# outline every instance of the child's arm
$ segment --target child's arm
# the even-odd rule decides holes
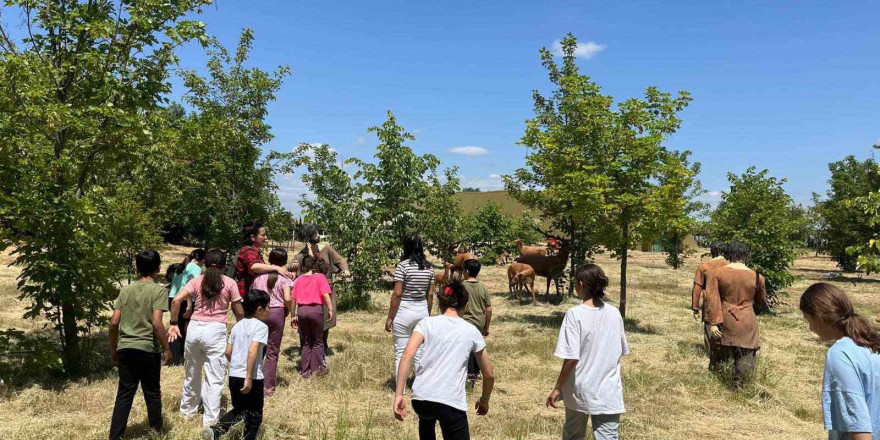
[[[170,326],[168,330],[168,342],[173,342],[182,335],[179,329],[177,319],[179,315],[181,305],[191,297],[191,293],[184,288],[182,288],[174,298],[170,308]]]
[[[286,285],[283,289],[283,298],[285,306],[285,308],[289,311],[294,309],[294,307],[291,292],[291,287],[287,286]]]
[[[427,296],[428,317],[429,316],[431,316],[433,303],[433,277],[432,280],[428,287],[426,296]]]
[[[483,336],[488,336],[489,334],[489,328],[492,316],[492,306],[487,306],[486,309],[486,315],[485,324],[482,332]]]
[[[236,301],[231,304],[231,306],[232,310],[237,322],[242,320],[244,317],[243,307],[241,301]]]
[[[476,404],[477,414],[480,415],[484,415],[488,413],[488,404],[492,391],[493,391],[495,378],[494,373],[487,350],[483,349],[476,353],[475,354],[476,359],[482,373],[483,377],[482,395]]]
[[[406,347],[402,355],[397,372],[396,388],[396,392],[393,410],[395,417],[399,420],[403,420],[406,416],[406,405],[404,396],[404,392],[407,380],[410,374],[410,371],[414,356],[425,339],[422,333],[414,331],[411,335]]]
[[[324,303],[326,304],[328,311],[328,321],[332,321],[334,316],[335,312],[332,301],[330,297],[330,293],[326,293],[322,295]]]
[[[173,363],[173,356],[170,350],[170,348],[164,325],[162,321],[163,310],[153,310],[151,318],[151,322],[154,334],[162,347],[165,358],[164,365],[169,366]]]
[[[117,352],[119,333],[119,327],[121,320],[121,310],[115,309],[110,321],[109,336],[109,341],[111,353],[111,359],[114,365],[118,365],[118,356]]]
[[[561,389],[564,385],[580,360],[576,359],[564,359],[563,364],[554,389],[548,398],[546,404],[549,407],[558,408],[555,404],[559,399],[561,394]]]
[[[227,362],[231,362],[231,358],[233,350],[233,346],[231,343],[227,343],[225,354],[227,359]]]
[[[255,370],[256,362],[257,357],[261,343],[256,341],[252,341],[248,351],[246,377],[243,386],[241,390],[242,394],[246,394],[250,392],[252,386],[253,374]],[[229,350],[230,346],[226,349]]]

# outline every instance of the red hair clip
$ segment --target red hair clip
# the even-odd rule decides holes
[[[444,292],[445,295],[452,295],[453,291],[449,286],[445,287]]]

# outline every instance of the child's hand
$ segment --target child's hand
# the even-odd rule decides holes
[[[181,334],[178,326],[176,325],[171,325],[168,330],[168,341],[169,343],[173,342],[181,336]]]
[[[387,332],[391,332],[392,330],[392,326],[393,320],[392,318],[388,318],[386,321],[385,326],[385,331]]]
[[[291,328],[296,329],[298,326],[298,316],[295,314],[294,314],[291,319],[290,324]]]
[[[118,366],[119,362],[118,356],[118,352],[114,350],[114,351],[111,352],[111,362],[112,362],[114,366]]]
[[[335,313],[335,312],[332,307],[330,308],[328,308],[328,321],[333,321]]]
[[[164,365],[167,366],[171,366],[173,363],[173,355],[170,349],[165,349],[163,353],[164,359]]]
[[[551,393],[549,397],[547,398],[546,405],[548,407],[558,408],[555,403],[559,401],[561,395],[561,391],[558,389],[554,389]]]
[[[485,327],[482,331],[482,335],[485,337],[489,336],[489,330],[486,328]]]
[[[251,391],[252,385],[252,379],[246,378],[244,381],[243,387],[241,389],[241,393],[243,394],[247,394]]]
[[[403,395],[400,394],[396,395],[393,407],[393,412],[396,418],[402,421],[406,416],[406,403]]]
[[[477,412],[477,415],[485,415],[488,413],[489,409],[489,404],[488,400],[485,400],[481,397],[476,403],[475,408]]]

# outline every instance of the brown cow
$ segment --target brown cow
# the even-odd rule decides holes
[[[534,288],[535,272],[533,268],[527,264],[514,262],[509,266],[507,271],[508,275],[510,298],[513,298],[515,288],[521,304],[522,297],[521,293],[524,290],[532,295],[532,304],[536,306],[536,294]]]
[[[547,256],[547,251],[544,246],[528,246],[524,245],[522,239],[517,238],[515,241],[517,248],[518,253],[519,251],[520,256],[532,255]]]

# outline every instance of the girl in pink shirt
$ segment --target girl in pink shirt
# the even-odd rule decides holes
[[[326,305],[329,311],[329,319],[332,320],[335,313],[330,296],[332,291],[324,274],[317,271],[315,267],[316,261],[314,257],[305,256],[301,263],[302,270],[304,274],[297,278],[293,286],[292,298],[294,302],[294,312],[291,321],[291,327],[299,329],[302,335],[301,374],[304,378],[308,378],[315,374],[326,374],[326,368],[323,362],[323,346],[324,320],[322,303]]]
[[[269,329],[268,343],[262,368],[264,379],[264,393],[265,397],[273,396],[276,385],[276,375],[281,343],[283,335],[287,313],[292,307],[291,292],[293,281],[275,272],[258,275],[254,280],[251,286],[251,290],[258,290],[270,292],[269,317],[266,322]],[[270,266],[285,267],[288,260],[287,250],[283,248],[275,248],[269,254],[268,259]]]
[[[193,278],[178,293],[172,302],[172,322],[168,332],[170,343],[180,337],[180,332],[176,318],[183,303],[191,297],[194,299],[194,309],[187,331],[184,353],[185,364],[185,378],[180,406],[180,411],[186,416],[196,416],[200,401],[204,406],[203,424],[206,428],[219,420],[220,404],[220,397],[224,382],[227,364],[226,352],[226,324],[228,311],[230,306],[238,321],[243,317],[242,299],[236,282],[223,274],[226,260],[225,253],[218,249],[211,249],[205,254],[205,274]],[[202,375],[203,369],[205,373],[203,380]]]

